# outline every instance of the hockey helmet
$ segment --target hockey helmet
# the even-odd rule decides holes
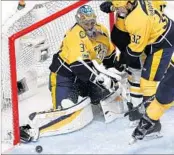
[[[80,7],[77,11],[77,12],[75,16],[77,23],[85,29],[85,30],[92,29],[96,23],[96,13],[95,15],[94,11],[91,6],[87,5],[84,5]]]

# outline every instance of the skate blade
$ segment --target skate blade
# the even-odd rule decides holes
[[[132,137],[129,142],[129,143],[127,144],[132,145],[138,141],[136,139]]]
[[[147,141],[155,139],[161,138],[164,136],[160,134],[162,133],[158,132],[155,132],[157,133],[152,133],[148,135],[146,135],[143,139],[143,141]],[[129,142],[128,144],[130,145],[134,144],[138,141],[140,141],[132,137]]]
[[[155,132],[157,133],[152,133],[147,135],[144,137],[144,141],[147,141],[155,139],[162,138],[164,136],[159,132]]]

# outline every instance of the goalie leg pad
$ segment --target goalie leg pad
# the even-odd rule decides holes
[[[87,106],[79,110],[67,115],[62,116],[48,123],[41,127],[40,128],[40,136],[51,136],[60,134],[69,133],[78,130],[82,128],[88,124],[92,121],[93,117],[92,109],[90,104],[87,105]]]
[[[30,115],[28,123],[33,128],[38,128],[40,131],[40,137],[46,136],[50,136],[67,133],[75,131],[80,129],[87,125],[92,121],[93,117],[92,109],[90,104],[91,102],[89,98],[84,98],[77,104],[73,104],[75,105],[71,107],[63,110],[54,110],[38,112],[34,113],[31,115]],[[63,102],[65,102],[69,99],[67,99]],[[70,99],[69,102],[72,102]]]

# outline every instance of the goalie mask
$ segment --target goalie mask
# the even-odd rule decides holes
[[[93,9],[88,5],[83,5],[85,6],[81,6],[77,11],[76,18],[77,23],[85,30],[87,35],[90,37],[95,37],[96,33],[95,24],[96,26],[96,16]]]

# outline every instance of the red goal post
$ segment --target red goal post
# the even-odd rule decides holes
[[[15,45],[16,40],[23,36],[24,36],[37,29],[40,28],[45,25],[48,24],[62,16],[69,13],[70,12],[85,4],[87,4],[91,1],[87,0],[79,0],[81,1],[77,1],[70,5],[62,9],[47,17],[28,26],[13,34],[8,37],[9,58],[10,75],[11,87],[11,98],[12,110],[13,128],[13,134],[14,138],[13,141],[13,145],[15,145],[19,143],[20,142],[19,123],[19,116],[18,97],[17,78],[18,71],[17,70],[16,48]],[[111,30],[114,23],[114,15],[113,13],[108,15],[109,23],[109,29]],[[94,1],[90,3],[96,3],[96,6],[100,2]],[[96,18],[100,18],[99,14]],[[98,6],[95,7],[100,7]]]

